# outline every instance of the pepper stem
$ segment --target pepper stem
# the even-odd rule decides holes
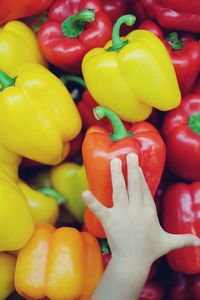
[[[63,83],[67,85],[68,82],[72,82],[80,84],[82,87],[86,89],[86,85],[84,80],[81,77],[73,75],[64,75],[60,77],[60,79]]]
[[[189,119],[188,125],[192,130],[194,132],[200,135],[200,113],[192,115]]]
[[[2,91],[7,88],[11,86],[14,86],[15,85],[16,77],[13,78],[6,74],[4,71],[0,70],[0,91]]]
[[[170,45],[173,50],[180,50],[183,46],[184,42],[179,39],[178,34],[177,32],[173,32],[169,34],[166,38],[167,41]]]
[[[113,129],[113,133],[110,134],[111,139],[115,142],[116,142],[126,137],[129,137],[133,135],[132,133],[128,132],[127,131],[124,126],[122,122],[118,116],[115,113],[108,109],[100,106],[98,106],[94,108],[94,115],[97,120],[100,120],[104,118],[104,117],[108,118],[112,125]]]
[[[61,25],[63,35],[68,37],[75,38],[79,37],[81,33],[85,30],[85,22],[89,22],[90,23],[94,22],[95,18],[95,13],[93,9],[89,9],[87,10],[82,10],[78,13],[71,16],[66,19]]]
[[[53,197],[56,201],[59,206],[60,205],[65,202],[65,198],[59,193],[53,189],[51,188],[41,188],[37,190],[46,196],[47,196]]]
[[[127,26],[131,26],[135,23],[136,19],[136,18],[134,15],[128,14],[127,15],[121,16],[116,22],[113,27],[112,36],[112,47],[111,47],[105,50],[110,51],[118,51],[124,47],[124,46],[128,44],[129,41],[128,40],[122,41],[120,37],[120,28],[122,24],[126,24]]]

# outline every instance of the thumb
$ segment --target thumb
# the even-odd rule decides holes
[[[200,240],[197,236],[190,234],[174,234],[166,233],[165,231],[164,241],[164,245],[163,249],[165,253],[165,254],[173,250],[191,246],[200,246]]]

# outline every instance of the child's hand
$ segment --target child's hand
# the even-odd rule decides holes
[[[125,262],[126,266],[137,266],[138,262],[142,263],[148,269],[154,260],[172,250],[193,245],[195,246],[200,245],[200,240],[196,237],[190,234],[177,235],[165,232],[160,226],[154,201],[144,178],[143,173],[138,164],[138,157],[134,154],[129,154],[127,157],[128,181],[128,186],[127,191],[121,167],[121,160],[116,158],[111,161],[111,171],[113,190],[113,207],[109,208],[105,207],[93,196],[91,192],[87,191],[83,193],[83,197],[87,205],[98,218],[101,222],[105,230],[112,254],[112,258]]]

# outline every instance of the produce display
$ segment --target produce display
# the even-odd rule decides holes
[[[116,157],[121,159],[123,173],[127,184],[127,154],[133,152],[138,155],[139,163],[156,205],[160,223],[167,232],[174,234],[190,233],[200,237],[200,1],[193,0],[24,0],[0,0],[0,222],[0,300],[11,299],[89,300],[112,256],[104,229],[97,218],[82,200],[82,192],[88,189],[107,207],[113,207],[110,161]],[[200,300],[200,246],[174,250],[153,264],[145,285],[138,300]]]

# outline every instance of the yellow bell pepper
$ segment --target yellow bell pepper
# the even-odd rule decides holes
[[[16,182],[18,179],[18,168],[22,158],[15,153],[4,147],[0,144],[0,168],[1,168]]]
[[[68,91],[62,82],[54,75],[41,65],[35,64],[28,64],[20,67],[15,74],[16,78],[12,78],[0,70],[0,81],[1,87],[0,98],[0,142],[7,148],[21,156],[46,164],[55,164],[63,160],[69,152],[69,141],[73,139],[79,134],[82,125],[80,116],[76,107]]]
[[[64,300],[89,300],[103,273],[103,269],[102,256],[98,242],[90,233],[80,232],[76,229],[71,227],[62,227],[58,229],[48,224],[37,225],[34,233],[29,241],[24,248],[20,250],[17,259],[15,271],[15,287],[18,293],[26,299],[41,299]]]
[[[85,166],[80,166],[74,163],[64,163],[56,167],[52,168],[51,173],[51,180],[53,188],[66,198],[65,204],[66,207],[77,220],[81,222],[83,221],[83,216],[85,205],[82,199],[82,192],[88,188],[88,184],[85,170]]]
[[[23,194],[16,184],[5,172],[1,167],[0,170],[0,251],[16,250],[21,248],[25,245],[32,234],[34,229],[34,224],[32,218],[31,212],[25,198]]]
[[[9,254],[5,253],[0,253],[0,300],[3,300],[7,298],[14,290],[14,275],[16,259],[15,257]]]
[[[55,198],[46,196],[42,193],[29,187],[27,184],[22,181],[21,180],[18,184],[19,187],[22,191],[30,207],[34,222],[36,224],[48,223],[54,225],[56,222],[58,217],[59,211],[58,205]]]
[[[134,23],[135,17],[131,15],[126,15],[119,18],[113,28],[112,41],[108,42],[104,48],[97,48],[88,52],[84,58],[82,65],[82,70],[87,87],[94,98],[99,104],[112,110],[123,120],[132,122],[145,120],[151,113],[153,107],[163,111],[171,110],[178,106],[181,100],[181,96],[174,69],[166,48],[160,40],[151,32],[144,30],[136,30],[127,35],[126,37],[120,38],[119,35],[120,26],[124,23],[130,26]]]
[[[0,69],[4,70],[7,73],[11,76],[15,76],[15,71],[22,65],[28,63],[38,63],[44,65],[46,64],[40,52],[36,37],[32,30],[26,25],[22,22],[18,21],[11,21],[6,24],[0,28]]]

